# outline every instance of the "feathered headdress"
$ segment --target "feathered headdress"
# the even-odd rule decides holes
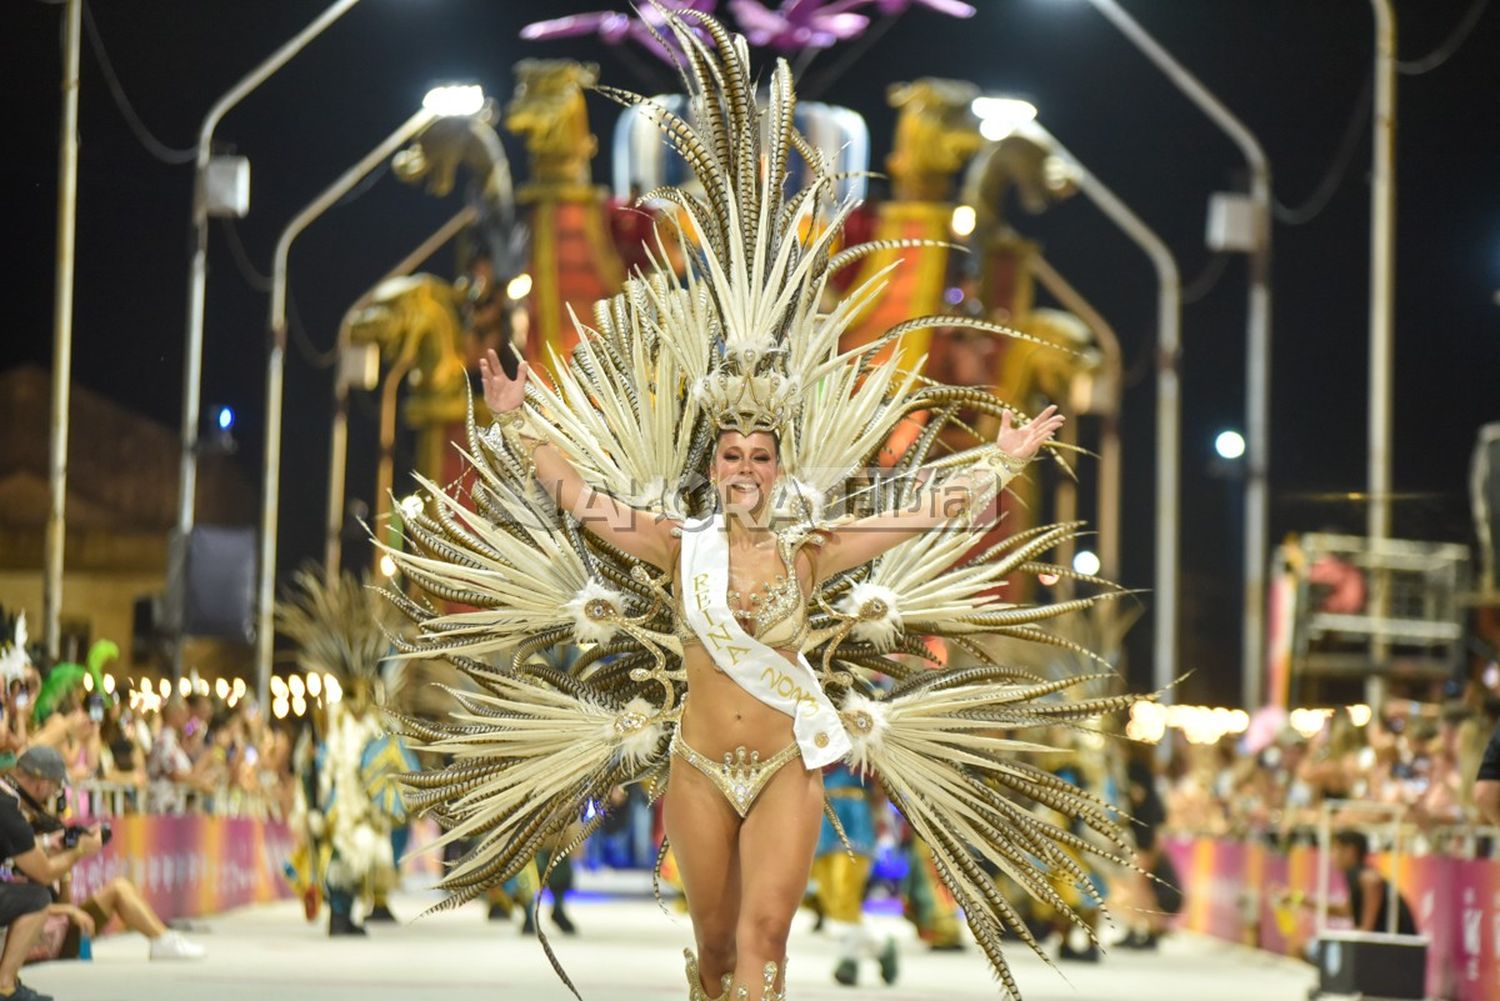
[[[550,416],[576,405],[602,376],[610,382],[652,386],[651,402],[619,392],[617,419],[589,426],[563,425],[557,443],[587,471],[596,471],[617,496],[636,497],[628,486],[681,475],[684,457],[706,455],[705,439],[722,430],[777,432],[784,441],[783,460],[800,483],[823,494],[872,454],[905,412],[914,376],[895,367],[873,372],[868,360],[888,344],[913,331],[936,326],[963,326],[1005,336],[1031,338],[987,321],[946,314],[913,318],[895,326],[875,342],[841,352],[840,339],[884,289],[894,263],[830,302],[832,278],[870,253],[926,244],[922,240],[880,241],[838,250],[855,198],[834,202],[839,176],[831,172],[823,154],[794,127],[796,100],[789,64],[777,59],[764,109],[758,105],[746,41],[700,10],[662,11],[663,19],[684,59],[681,69],[691,122],[650,98],[602,84],[595,89],[659,126],[665,142],[686,160],[698,183],[695,188],[663,187],[643,194],[640,201],[667,201],[680,211],[676,237],[688,266],[681,277],[671,272],[660,244],[652,271],[628,282],[623,293],[599,304],[570,365],[554,357],[557,389],[535,388]],[[812,181],[788,192],[788,158],[795,153],[810,165]],[[803,403],[815,393],[819,400],[816,416]],[[669,358],[670,365],[658,374],[651,369]]]
[[[28,637],[25,611],[16,614],[13,618],[7,615],[3,621],[3,641],[0,641],[0,678],[7,682],[22,678],[30,660],[27,650]]]
[[[86,659],[87,666],[69,662],[55,664],[47,674],[38,693],[32,710],[34,722],[40,723],[53,714],[61,703],[72,693],[85,685],[85,678],[92,678],[92,690],[107,706],[113,702],[104,684],[103,669],[105,665],[119,656],[119,648],[112,640],[99,639],[90,646]]]
[[[388,602],[363,581],[348,573],[327,580],[319,571],[304,569],[296,574],[291,591],[275,606],[276,629],[297,644],[297,665],[307,672],[332,674],[346,688],[360,680],[377,681],[380,664],[390,650],[389,634],[396,619]]]

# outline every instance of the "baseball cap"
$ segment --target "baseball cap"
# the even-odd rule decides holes
[[[60,784],[66,782],[67,774],[65,762],[57,750],[44,746],[36,746],[28,749],[19,756],[16,766],[18,769],[36,777],[56,782]]]

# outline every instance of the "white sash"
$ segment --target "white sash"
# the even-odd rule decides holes
[[[835,707],[824,693],[810,665],[800,651],[794,662],[744,632],[728,605],[729,553],[722,515],[714,514],[705,519],[683,523],[682,532],[681,572],[682,606],[688,623],[721,670],[760,702],[793,718],[793,734],[809,771],[836,762],[852,748]]]

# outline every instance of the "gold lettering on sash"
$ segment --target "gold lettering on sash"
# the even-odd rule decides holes
[[[694,593],[698,608],[701,612],[707,608],[709,599],[708,589],[710,576],[707,572],[695,575],[693,583]]]
[[[760,676],[760,681],[768,684],[781,697],[793,701],[797,710],[812,716],[819,711],[819,705],[815,696],[797,684],[795,678],[767,666]]]
[[[692,574],[691,588],[698,612],[702,615],[704,623],[700,638],[716,657],[728,661],[728,668],[739,668],[746,659],[750,669],[765,662],[764,651],[758,655],[753,639],[748,647],[734,642],[739,638],[738,625],[732,618],[723,615],[724,609],[714,607],[714,597],[711,593],[711,572]],[[782,671],[773,666],[764,666],[758,678],[765,694],[755,696],[768,705],[775,703],[791,705],[781,710],[793,716],[816,716],[822,711],[816,687],[811,691],[800,686],[797,675]]]

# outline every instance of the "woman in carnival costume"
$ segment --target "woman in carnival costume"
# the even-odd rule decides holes
[[[913,366],[871,364],[875,352],[913,329],[958,324],[1000,335],[1023,336],[984,321],[934,315],[901,322],[875,343],[841,352],[838,340],[884,287],[893,265],[824,309],[831,276],[891,242],[835,249],[854,201],[832,204],[835,180],[819,152],[794,128],[792,72],[778,59],[765,110],[758,110],[747,45],[706,14],[687,8],[663,17],[680,57],[692,123],[637,95],[601,86],[601,94],[644,111],[692,168],[700,188],[661,188],[644,196],[673,202],[684,223],[674,239],[687,266],[680,276],[659,263],[597,306],[570,358],[554,358],[550,382],[506,377],[492,352],[484,364],[485,396],[497,423],[481,433],[470,416],[467,450],[475,474],[466,504],[424,479],[425,512],[404,522],[406,546],[382,547],[431,602],[390,594],[420,626],[405,655],[448,658],[482,687],[446,720],[395,718],[405,734],[453,763],[407,776],[410,809],[431,813],[468,850],[442,878],[454,907],[520,872],[536,853],[613,787],[636,780],[665,795],[665,831],[681,874],[698,951],[686,958],[694,1001],[774,1001],[784,998],[787,933],[806,884],[825,808],[822,768],[842,760],[871,777],[924,841],[1008,996],[1017,992],[1000,947],[1007,929],[1036,947],[983,865],[1008,873],[1031,894],[1061,906],[1056,888],[1086,879],[1067,848],[1094,849],[1067,828],[1037,819],[1014,799],[1046,803],[1098,832],[1115,856],[1129,854],[1116,817],[1102,802],[1016,757],[1040,746],[1005,732],[1078,722],[1129,706],[1131,697],[1066,701],[1073,679],[1053,683],[993,661],[973,639],[991,633],[1064,646],[1039,624],[1119,591],[1041,559],[1078,526],[1047,526],[975,550],[994,522],[996,496],[1061,425],[1051,407],[1027,421],[986,391],[930,384]],[[1053,573],[1101,585],[1100,596],[1048,605],[1008,605],[995,592],[1012,573]],[[1000,438],[928,462],[935,438],[962,411],[1000,417]],[[873,487],[861,478],[898,421],[922,410],[928,427]],[[923,635],[943,635],[973,666],[935,669],[891,655],[927,656]],[[787,159],[795,151],[813,168],[809,186],[787,194]],[[581,643],[583,650],[564,670],[548,661],[552,650]],[[564,983],[575,988],[540,937]]]

